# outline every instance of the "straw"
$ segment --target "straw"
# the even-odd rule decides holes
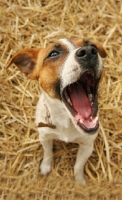
[[[84,0],[80,1],[72,0],[60,0],[56,1],[52,0],[16,0],[12,1],[6,0],[0,0],[0,94],[0,190],[1,200],[55,200],[75,200],[79,199],[94,200],[98,199],[105,200],[111,199],[122,200],[122,6],[121,1],[110,0],[106,1],[102,0]],[[69,143],[69,144],[59,141],[54,141],[54,162],[52,167],[52,171],[48,176],[40,176],[39,166],[43,155],[43,150],[39,141],[37,129],[35,122],[35,112],[36,106],[40,92],[39,86],[37,81],[33,81],[27,80],[25,76],[19,72],[17,68],[13,65],[6,71],[5,67],[12,55],[23,48],[36,47],[34,48],[44,47],[51,42],[53,42],[60,38],[67,38],[72,36],[82,37],[94,40],[98,40],[104,47],[107,51],[108,57],[104,59],[105,72],[99,88],[99,107],[100,125],[99,134],[95,142],[94,149],[92,155],[87,162],[85,166],[85,172],[88,185],[84,186],[74,181],[73,168],[75,162],[78,145]]]

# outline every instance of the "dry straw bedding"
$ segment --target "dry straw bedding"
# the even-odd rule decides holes
[[[84,0],[80,1],[76,0],[44,0],[0,0],[0,200],[54,200],[67,200],[84,199],[88,200],[105,199],[111,199],[122,200],[122,5],[121,0]],[[38,82],[34,81],[26,80],[25,76],[19,72],[17,68],[13,66],[6,71],[5,65],[13,54],[24,47],[36,47],[45,46],[50,42],[57,40],[58,38],[69,37],[73,35],[78,37],[93,38],[99,40],[107,50],[108,56],[104,61],[105,69],[105,73],[99,89],[100,128],[98,137],[95,142],[94,152],[86,164],[85,169],[88,184],[84,186],[74,182],[73,177],[73,166],[75,161],[77,148],[77,144],[65,144],[64,142],[54,141],[54,159],[53,170],[49,175],[44,177],[40,175],[39,168],[40,161],[43,155],[43,150],[38,138],[37,130],[34,123],[35,117],[34,113],[39,93],[39,89]]]

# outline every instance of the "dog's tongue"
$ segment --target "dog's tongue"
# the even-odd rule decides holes
[[[83,87],[81,84],[78,84],[76,85],[69,90],[69,95],[72,102],[73,109],[74,108],[77,112],[78,114],[82,116],[82,118],[86,120],[87,119],[91,116],[91,108],[89,100]]]

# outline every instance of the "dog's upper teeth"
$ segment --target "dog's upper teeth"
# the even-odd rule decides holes
[[[67,101],[71,106],[72,104],[72,103],[69,96],[68,95],[66,91],[65,92],[65,96],[67,100]]]
[[[94,96],[90,93],[91,94],[88,94],[89,101],[92,102],[92,97]]]
[[[87,91],[89,100],[91,104],[92,107],[93,101],[93,95],[92,94],[89,86],[87,86]]]
[[[93,102],[91,100],[91,108],[93,106]]]
[[[72,104],[72,103],[69,97],[68,96],[67,101],[71,106]]]
[[[88,94],[88,98],[90,102],[92,108],[93,104],[93,96],[90,92],[90,94]]]
[[[68,97],[68,95],[65,89],[65,94],[66,100]]]

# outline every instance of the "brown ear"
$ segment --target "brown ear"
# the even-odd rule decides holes
[[[101,57],[104,58],[107,56],[107,53],[103,46],[97,41],[93,41],[95,42],[91,42],[98,48],[98,51]]]
[[[20,70],[22,72],[29,78],[34,79],[38,79],[38,74],[35,73],[35,68],[37,60],[38,54],[40,50],[41,49],[30,48],[32,49],[24,49],[18,52],[12,57],[10,61],[6,67],[7,68],[12,64],[14,63]]]

